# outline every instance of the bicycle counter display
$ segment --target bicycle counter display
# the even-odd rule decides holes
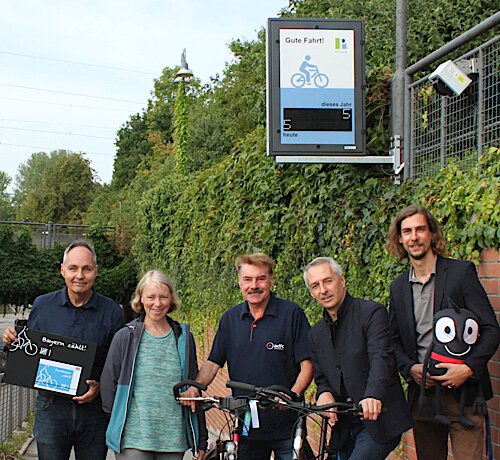
[[[86,383],[89,378],[96,350],[96,344],[72,338],[29,329],[25,327],[16,326],[16,331],[18,335],[18,341],[12,344],[8,353],[4,378],[4,382],[25,387],[46,390],[57,393],[72,396],[85,394],[88,387]]]
[[[295,19],[282,18],[268,20],[268,138],[270,155],[319,155],[327,153],[345,155],[365,155],[364,51],[364,22],[357,20],[311,19]]]

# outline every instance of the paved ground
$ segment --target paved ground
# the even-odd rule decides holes
[[[33,460],[38,459],[36,444],[36,443],[33,439],[23,457],[27,460]],[[115,458],[112,451],[108,450],[108,454],[107,455],[106,460],[114,460]],[[73,451],[72,451],[70,456],[70,460],[75,460],[75,456]]]
[[[24,455],[25,460],[34,460],[38,459],[36,445],[36,443],[33,439]],[[115,457],[114,453],[110,450],[108,450],[108,454],[107,455],[106,460],[113,460],[116,458]],[[184,460],[192,460],[192,456],[190,452],[191,451],[187,451],[184,457]],[[74,452],[72,451],[71,453],[70,460],[75,460]]]

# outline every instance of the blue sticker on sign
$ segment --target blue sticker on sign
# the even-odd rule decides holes
[[[76,394],[81,373],[82,367],[60,362],[44,359],[40,359],[39,365],[37,371],[34,387],[40,389],[44,389],[58,392],[74,396]]]

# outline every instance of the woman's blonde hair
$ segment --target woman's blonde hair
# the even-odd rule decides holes
[[[171,297],[169,313],[173,312],[179,309],[180,305],[180,301],[177,297],[173,284],[169,277],[163,272],[157,269],[154,269],[149,271],[142,277],[137,286],[131,302],[132,309],[137,313],[142,314],[145,312],[144,307],[141,301],[141,297],[147,284],[152,283],[157,283],[167,285],[170,291],[170,299]]]

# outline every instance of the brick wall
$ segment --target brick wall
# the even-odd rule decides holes
[[[500,256],[498,251],[494,249],[487,249],[482,252],[478,269],[478,274],[493,306],[500,323]],[[493,449],[493,458],[500,458],[500,352],[497,351],[489,363],[489,369],[493,384],[494,396],[488,403],[491,426]],[[387,458],[393,460],[417,460],[412,433],[410,431],[403,436],[403,441],[396,451]],[[225,382],[229,379],[226,369],[222,369],[207,391],[208,395],[224,396],[231,393],[225,386]],[[207,414],[207,423],[212,432],[218,434],[226,424],[224,414],[212,408]],[[208,329],[202,343],[197,343],[200,364],[205,361],[209,353],[214,333],[213,329]],[[313,445],[319,441],[319,430],[310,423],[309,428],[309,437]],[[454,455],[450,454],[447,460],[452,460]]]

